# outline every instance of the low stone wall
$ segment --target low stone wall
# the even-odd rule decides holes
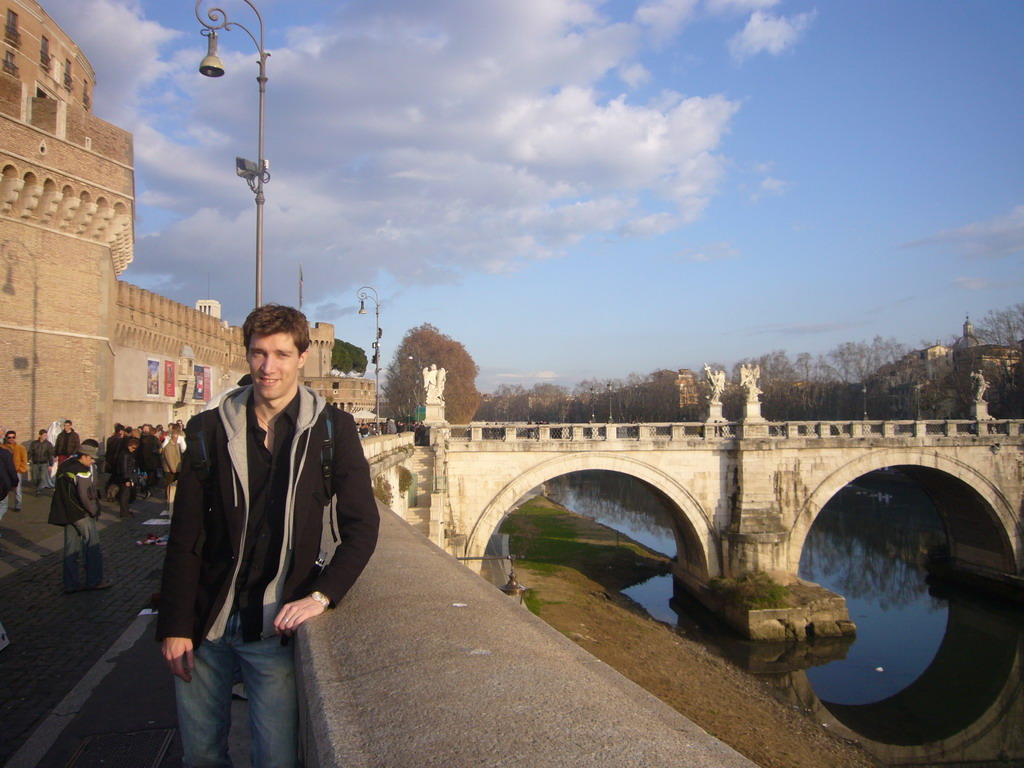
[[[378,549],[360,580],[338,608],[301,629],[296,646],[305,762],[309,768],[380,766],[442,766],[452,768],[487,766],[710,766],[750,768],[755,765],[561,635],[426,540],[384,507]]]

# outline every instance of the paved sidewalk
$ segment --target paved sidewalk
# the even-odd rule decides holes
[[[104,503],[99,525],[104,558],[104,576],[115,583],[111,589],[64,594],[61,578],[63,531],[46,523],[50,502],[49,494],[38,497],[26,490],[21,512],[9,511],[0,523],[0,618],[11,644],[0,652],[0,762],[8,768],[31,768],[35,766],[180,766],[181,754],[174,709],[173,679],[164,666],[153,635],[155,617],[145,614],[159,586],[164,548],[135,545],[149,534],[164,535],[170,526],[145,524],[159,519],[167,504],[159,497],[132,505],[140,514],[129,520],[118,520],[116,505]],[[235,707],[236,722],[245,713],[242,705]],[[245,765],[247,755],[236,754],[236,763]]]

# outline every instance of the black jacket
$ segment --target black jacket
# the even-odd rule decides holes
[[[19,482],[19,477],[14,464],[12,453],[6,450],[0,449],[0,498],[6,498],[10,490],[18,486]]]
[[[97,502],[98,494],[95,486],[91,469],[87,467],[76,457],[66,461],[60,466],[57,476],[48,519],[48,523],[61,526],[72,524],[87,516],[98,516],[99,510]]]
[[[156,638],[190,637],[197,646],[206,637],[219,637],[234,601],[233,588],[247,520],[248,480],[245,406],[252,387],[244,387],[224,399],[218,408],[193,417],[186,428],[187,450],[181,468],[163,574]],[[337,604],[353,585],[375,549],[379,520],[367,463],[351,416],[324,402],[314,391],[301,388],[299,417],[291,447],[292,488],[285,511],[286,545],[281,553],[278,575],[267,589],[264,604],[263,636],[273,635],[272,621],[281,605],[319,590]],[[324,568],[319,567],[325,509],[331,507],[327,485],[337,504],[327,518],[335,524],[340,542]],[[322,460],[325,443],[333,443],[330,480],[325,483]],[[198,434],[202,433],[210,461],[202,463]],[[333,440],[329,440],[327,419],[332,421]],[[208,470],[208,482],[200,476]]]

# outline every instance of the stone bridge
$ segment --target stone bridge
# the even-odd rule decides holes
[[[758,419],[732,423],[503,425],[440,426],[433,429],[432,450],[433,483],[429,514],[429,536],[453,555],[479,557],[507,514],[531,491],[554,477],[582,470],[604,470],[627,474],[647,484],[669,503],[678,552],[677,578],[694,589],[714,578],[764,570],[783,583],[795,581],[807,533],[826,503],[846,484],[871,471],[893,467],[915,479],[932,498],[945,523],[954,564],[995,576],[1021,577],[1024,562],[1022,499],[1024,468],[1024,420],[935,421],[769,422]]]

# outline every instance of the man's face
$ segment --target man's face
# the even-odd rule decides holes
[[[45,441],[47,437],[47,433],[45,430],[41,430],[38,435],[38,439],[40,442]]]
[[[63,426],[63,430],[66,432],[70,432],[72,429],[72,423],[70,422],[65,422]]]
[[[298,373],[304,364],[307,352],[299,353],[291,333],[278,333],[264,336],[252,336],[247,353],[247,357],[257,400],[274,401],[285,398],[291,400],[298,388]]]
[[[149,425],[143,425],[142,428],[142,434],[145,435],[149,435],[150,433],[150,429]]]
[[[16,442],[16,432],[6,432],[5,435],[5,443],[11,444]]]
[[[95,458],[89,455],[83,453],[79,456],[79,460],[87,467],[91,467],[95,462]]]

